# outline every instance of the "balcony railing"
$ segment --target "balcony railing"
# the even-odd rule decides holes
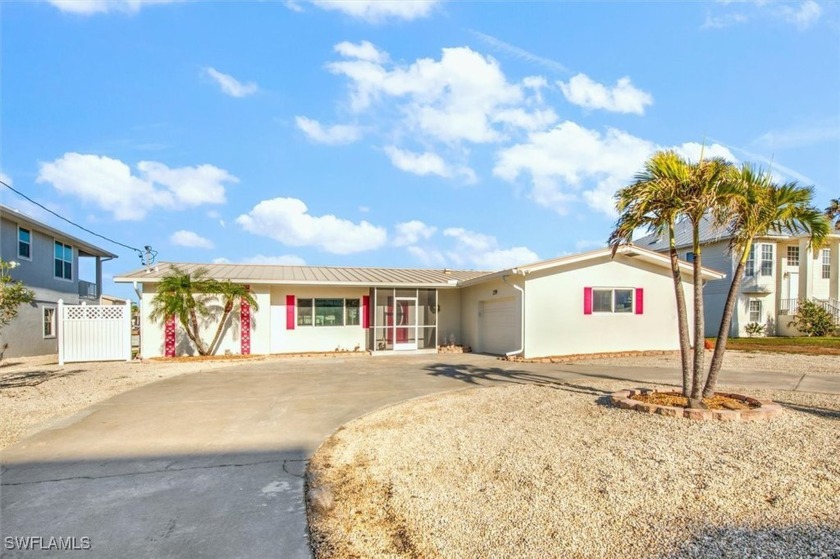
[[[96,283],[90,282],[83,280],[79,280],[78,285],[78,289],[79,297],[83,299],[97,299],[99,296]]]

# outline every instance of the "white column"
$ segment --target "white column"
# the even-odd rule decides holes
[[[799,300],[806,300],[811,298],[813,293],[813,287],[814,261],[819,253],[819,250],[813,251],[809,246],[809,239],[805,238],[800,240],[799,244],[800,248],[799,285],[798,296]]]
[[[127,300],[125,304],[123,321],[124,341],[126,349],[126,361],[132,361],[132,342],[131,344],[132,336],[131,311],[131,301]]]
[[[834,239],[830,247],[830,268],[829,291],[829,297],[840,301],[840,240]]]
[[[62,368],[64,365],[64,345],[63,341],[64,331],[63,325],[64,319],[64,304],[63,299],[59,299],[58,302],[56,323],[57,333],[59,364]]]

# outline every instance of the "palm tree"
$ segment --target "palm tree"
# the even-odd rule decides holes
[[[835,221],[834,225],[835,229],[840,230],[840,198],[835,198],[830,201],[829,206],[825,210],[825,214],[830,221]]]
[[[683,383],[683,395],[689,396],[691,362],[689,333],[685,297],[675,238],[675,224],[682,211],[683,205],[684,186],[687,178],[685,161],[673,151],[661,151],[653,154],[645,163],[644,170],[635,176],[635,183],[616,192],[616,206],[620,215],[615,228],[609,239],[609,243],[613,248],[613,255],[621,244],[631,243],[633,232],[641,227],[660,235],[667,230],[669,241],[669,251],[677,308],[679,337]]]
[[[257,302],[244,286],[233,284],[227,280],[223,282],[206,277],[208,271],[204,268],[198,268],[192,274],[176,266],[172,266],[159,283],[156,294],[152,301],[151,319],[162,322],[173,315],[177,318],[201,356],[215,354],[224,327],[236,303],[246,301],[257,309]],[[200,336],[200,319],[212,318],[214,314],[209,302],[219,297],[223,300],[222,313],[213,340],[208,346]]]
[[[702,397],[710,397],[714,392],[727,344],[732,317],[738,298],[748,258],[755,238],[765,235],[771,231],[781,232],[787,230],[796,233],[803,231],[810,235],[809,247],[820,246],[829,232],[829,221],[819,210],[812,206],[813,188],[800,186],[793,182],[778,185],[773,182],[770,173],[746,163],[739,168],[735,181],[735,189],[731,198],[731,212],[718,217],[728,220],[731,237],[730,248],[732,252],[738,251],[740,255],[725,304],[716,343]]]

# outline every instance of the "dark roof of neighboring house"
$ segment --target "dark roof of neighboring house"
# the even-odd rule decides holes
[[[0,217],[16,223],[20,226],[41,232],[58,240],[71,245],[77,248],[82,256],[96,256],[110,258],[118,258],[118,256],[104,249],[75,237],[24,214],[17,210],[4,205],[0,205]]]
[[[300,266],[238,264],[213,264],[160,262],[149,269],[143,268],[114,278],[114,282],[159,282],[174,265],[191,274],[200,268],[205,268],[207,276],[218,280],[228,280],[239,283],[260,284],[331,285],[437,287],[455,287],[462,281],[475,278],[490,273],[485,271],[465,271],[442,269],[412,269],[390,268]]]

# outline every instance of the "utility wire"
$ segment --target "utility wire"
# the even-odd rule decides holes
[[[0,179],[0,183],[4,186],[35,205],[64,221],[90,234],[112,243],[134,251],[138,253],[142,260],[144,252],[137,248],[130,246],[107,237],[97,233],[64,217],[24,194]]]

